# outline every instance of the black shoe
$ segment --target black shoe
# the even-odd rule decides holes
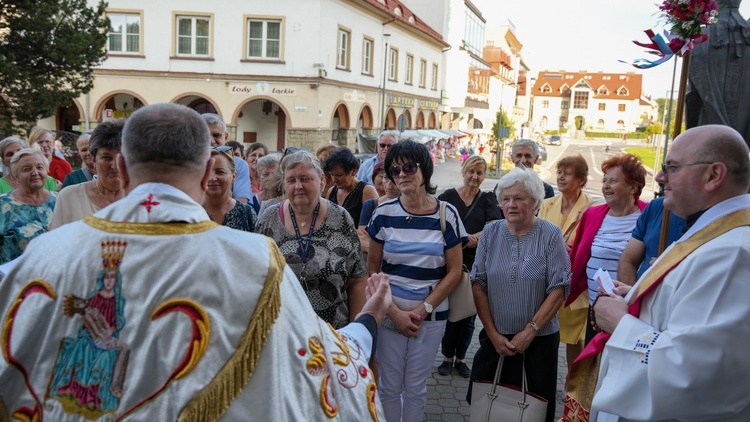
[[[458,370],[459,374],[465,378],[469,378],[471,374],[471,370],[465,362],[461,361],[457,361],[454,367]]]
[[[443,362],[438,368],[438,373],[441,375],[449,375],[451,372],[453,366],[453,362],[451,361],[443,361]]]

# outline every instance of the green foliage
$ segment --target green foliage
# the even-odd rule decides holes
[[[648,135],[654,135],[663,133],[663,128],[660,123],[651,123],[645,128],[644,132]]]
[[[91,90],[93,86],[93,67],[101,64],[106,57],[105,45],[110,21],[105,17],[106,3],[102,1],[95,7],[88,7],[86,0],[3,0],[0,4],[0,98],[0,135],[25,132],[39,119],[55,114],[57,107],[69,105],[72,99]]]
[[[546,135],[550,135],[549,136],[553,135],[557,135],[566,134],[568,130],[566,129],[568,128],[564,127],[559,130],[547,130],[543,133]]]
[[[595,138],[622,138],[624,134],[615,132],[592,132],[586,131],[585,134],[586,137]],[[647,138],[648,134],[644,132],[632,132],[627,134],[626,134],[628,139],[643,139]]]
[[[634,155],[640,158],[644,165],[648,167],[653,169],[658,168],[656,153],[658,148],[649,146],[650,147],[639,147],[625,148],[625,151],[630,154]]]
[[[503,110],[499,110],[496,114],[496,118],[493,124],[492,131],[496,139],[501,139],[499,132],[501,126],[505,126],[509,128],[509,136],[513,135],[515,131],[514,122],[509,119],[507,115]]]

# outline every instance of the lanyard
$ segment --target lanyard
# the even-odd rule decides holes
[[[307,235],[307,241],[305,245],[303,245],[302,237],[300,233],[293,209],[292,208],[290,203],[289,210],[292,223],[295,231],[295,235],[300,249],[300,253],[303,264],[306,264],[308,257],[309,247],[311,243],[312,234],[320,208],[320,203],[319,201],[315,208],[312,219],[309,231]]]

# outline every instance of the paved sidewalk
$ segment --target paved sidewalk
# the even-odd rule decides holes
[[[465,422],[470,420],[470,407],[465,399],[469,385],[468,378],[463,378],[454,370],[451,375],[444,376],[437,373],[437,367],[443,360],[442,354],[438,351],[431,376],[427,380],[427,404],[425,410],[425,421]],[[564,382],[567,375],[567,365],[565,357],[565,346],[562,342],[558,354],[558,378],[556,415],[561,418],[563,410],[563,401],[565,396],[564,387]],[[477,317],[475,330],[471,344],[467,353],[466,360],[471,368],[473,362],[473,358],[479,348],[478,335],[482,328],[481,322]]]

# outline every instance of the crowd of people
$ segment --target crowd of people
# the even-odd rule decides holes
[[[14,262],[0,285],[0,315],[5,316],[0,367],[0,413],[47,416],[52,420],[125,416],[200,419],[205,416],[273,420],[313,419],[420,421],[424,419],[429,375],[457,373],[470,380],[466,401],[471,403],[473,381],[490,381],[501,364],[500,383],[526,388],[547,401],[546,422],[555,420],[559,344],[566,343],[569,368],[565,420],[744,420],[750,416],[750,390],[737,383],[711,387],[721,377],[750,375],[750,368],[735,345],[748,343],[750,308],[740,299],[750,294],[749,170],[747,146],[734,130],[716,125],[692,129],[677,138],[657,178],[665,184],[666,198],[646,204],[641,198],[647,171],[637,156],[614,153],[602,163],[602,204],[584,192],[590,167],[579,154],[557,161],[557,193],[533,171],[540,155],[535,141],[518,140],[509,153],[516,167],[501,178],[494,190],[481,191],[489,165],[479,153],[461,159],[461,185],[436,195],[434,155],[427,146],[386,130],[378,138],[376,155],[361,163],[349,149],[327,145],[314,152],[291,147],[277,154],[260,142],[246,146],[230,140],[222,118],[169,103],[141,108],[127,120],[104,122],[78,139],[81,169],[54,163],[51,132],[36,128],[27,141],[11,137],[0,142],[4,178],[0,179],[1,263]],[[477,315],[449,322],[450,295],[466,272],[470,276]],[[478,316],[483,326],[471,367],[466,359]],[[616,289],[607,291],[597,272],[607,270]],[[703,340],[731,347],[711,354]],[[27,300],[36,293],[47,294],[49,301]],[[188,316],[185,321],[165,316],[174,311]],[[699,397],[710,398],[713,406],[701,406]],[[444,359],[436,368],[433,363],[439,351]]]

